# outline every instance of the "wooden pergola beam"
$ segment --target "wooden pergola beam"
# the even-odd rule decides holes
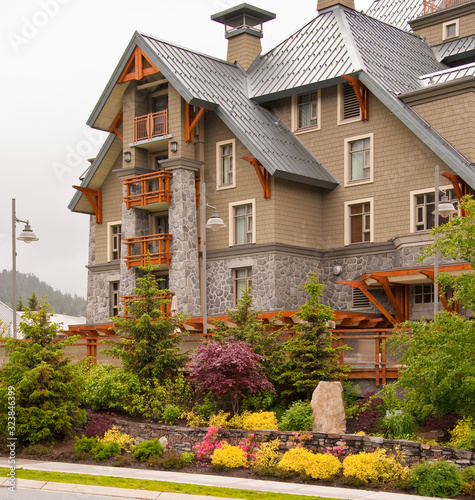
[[[193,138],[193,133],[196,127],[201,119],[204,115],[207,109],[201,107],[196,115],[192,120],[192,105],[186,102],[185,105],[185,142],[192,142]]]
[[[102,191],[73,185],[72,187],[83,193],[86,197],[95,215],[95,219],[96,223],[101,224],[102,222]]]
[[[390,303],[394,310],[395,314],[395,318],[398,323],[402,323],[404,320],[404,316],[402,312],[402,309],[391,289],[388,278],[383,276],[374,276],[370,274],[369,276],[379,282],[382,286]]]
[[[362,121],[367,121],[369,118],[369,91],[358,79],[351,77],[347,75],[342,75],[350,84],[352,86],[360,106],[360,116]]]
[[[264,199],[271,199],[271,177],[269,173],[256,158],[248,157],[244,156],[243,159],[250,162],[254,166],[255,170],[263,189],[263,195]]]

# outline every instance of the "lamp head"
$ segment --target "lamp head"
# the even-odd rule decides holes
[[[19,241],[23,241],[26,243],[30,243],[33,241],[38,241],[39,239],[32,230],[30,225],[28,221],[27,221],[24,228],[22,232],[17,238]]]
[[[227,226],[219,215],[216,209],[214,209],[211,216],[208,220],[205,227],[208,229],[213,229],[211,230],[216,231]]]

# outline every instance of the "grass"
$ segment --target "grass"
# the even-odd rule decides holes
[[[324,499],[321,497],[312,497],[300,495],[266,492],[216,487],[149,480],[71,473],[65,473],[45,471],[40,471],[16,468],[16,478],[23,479],[62,483],[92,485],[142,490],[202,495],[229,498],[236,498],[246,500],[264,499],[267,500],[336,500],[334,499]],[[7,473],[11,471],[9,468],[0,467],[0,477],[7,477]]]

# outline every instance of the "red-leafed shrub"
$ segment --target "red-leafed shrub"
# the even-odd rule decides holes
[[[87,438],[94,437],[102,438],[106,432],[112,428],[112,418],[116,416],[114,413],[96,413],[88,412],[88,417],[87,424],[85,430],[85,434]]]
[[[274,392],[274,388],[265,376],[261,363],[264,358],[251,350],[249,344],[242,341],[225,343],[213,341],[201,346],[190,356],[187,368],[189,372],[189,380],[197,392],[211,391],[218,399],[228,395],[231,399],[233,412],[238,414],[239,406],[239,398],[249,393],[254,393],[260,391],[269,391]]]

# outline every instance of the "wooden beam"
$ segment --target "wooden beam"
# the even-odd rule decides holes
[[[353,89],[360,106],[360,116],[362,121],[367,121],[369,118],[369,91],[358,79],[345,75],[342,76],[349,82]]]
[[[118,83],[124,83],[133,80],[142,80],[146,76],[153,74],[160,72],[159,71],[149,58],[148,58],[137,45],[134,50],[118,80]],[[144,63],[145,59],[151,66],[147,68]]]
[[[453,174],[446,173],[442,173],[442,175],[451,181],[459,203],[463,197],[469,193],[469,187],[467,183],[457,175]],[[465,211],[460,209],[459,211],[461,216],[465,216],[469,214]]]
[[[192,120],[192,105],[186,102],[185,105],[185,142],[192,142],[193,138],[193,132],[196,127],[201,119],[204,115],[207,109],[201,107],[196,115]]]
[[[118,129],[122,123],[123,117],[123,109],[121,109],[114,120],[109,130],[110,133],[115,133],[123,142],[123,137],[119,130]]]
[[[401,306],[394,295],[390,287],[389,281],[387,277],[381,276],[375,276],[370,274],[369,276],[379,282],[382,286],[390,303],[393,308],[395,313],[395,317],[398,323],[402,323],[404,321],[404,317]]]
[[[248,157],[244,156],[243,159],[248,161],[254,166],[255,170],[263,189],[263,195],[264,199],[271,199],[271,182],[270,184],[271,177],[269,173],[256,158]]]
[[[72,187],[83,193],[86,197],[93,210],[95,217],[96,223],[101,224],[102,222],[102,191],[73,185]]]

